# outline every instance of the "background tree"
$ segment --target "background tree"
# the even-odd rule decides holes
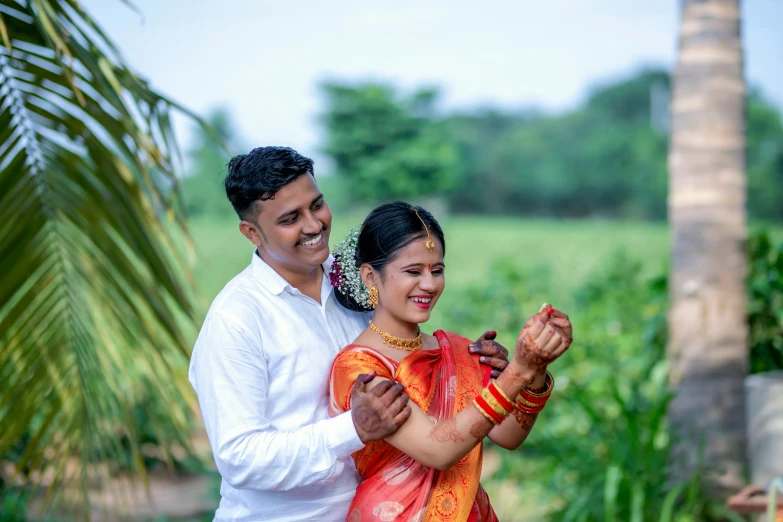
[[[0,249],[4,274],[0,281],[0,460],[3,464],[0,488],[20,484],[27,490],[46,485],[49,500],[59,499],[83,519],[88,515],[87,489],[112,469],[96,464],[127,459],[134,470],[144,475],[143,457],[138,443],[141,430],[152,430],[166,455],[172,441],[186,445],[191,396],[185,370],[194,308],[180,238],[184,229],[174,161],[178,153],[169,118],[177,104],[155,92],[129,69],[113,42],[75,0],[0,0]],[[140,426],[133,407],[151,391],[167,406],[153,422]]]
[[[694,455],[701,441],[705,443],[707,462],[718,464],[721,474],[715,486],[736,489],[742,485],[746,450],[743,381],[748,372],[748,336],[745,280],[747,269],[746,186],[745,167],[745,88],[739,0],[683,0],[682,5],[678,58],[673,80],[671,140],[669,158],[670,179],[669,206],[673,250],[670,284],[669,355],[672,366],[672,381],[678,392],[669,409],[670,418],[685,440],[682,448]]]
[[[533,109],[483,108],[460,109],[456,112],[414,111],[406,100],[394,96],[394,88],[375,85],[372,89],[331,84],[325,114],[327,151],[335,161],[337,178],[345,182],[334,193],[362,191],[362,200],[379,201],[387,197],[427,197],[427,191],[443,192],[452,211],[467,214],[492,214],[571,218],[591,217],[663,221],[667,214],[667,151],[668,143],[670,74],[663,69],[648,69],[596,85],[581,105],[562,113],[548,113]],[[759,92],[751,92],[748,102],[747,151],[750,218],[776,222],[783,218],[783,132],[780,111]],[[439,162],[438,146],[429,161],[444,166],[440,171],[448,181],[433,186],[420,168],[407,168],[401,150],[427,151],[415,128],[441,134],[433,141],[447,144],[456,151],[456,161]],[[387,176],[387,172],[402,172],[397,178]]]
[[[783,126],[779,109],[765,99],[760,92],[751,91],[747,105],[747,155],[748,211],[751,218],[767,221],[783,221]]]
[[[237,133],[236,124],[228,110],[224,108],[215,108],[208,113],[205,118],[209,128],[197,127],[192,143],[188,153],[188,164],[186,177],[182,181],[183,198],[188,216],[193,217],[204,215],[215,216],[235,216],[234,211],[227,199],[222,185],[228,161],[233,155],[250,150],[242,142]]]
[[[517,113],[493,111],[465,112],[447,119],[446,126],[457,143],[460,154],[459,184],[451,199],[453,208],[489,213],[568,217],[598,216],[661,219],[665,216],[666,171],[665,166],[666,133],[653,127],[651,120],[651,93],[654,87],[668,89],[668,73],[658,70],[651,70],[596,87],[581,107],[561,114],[549,114],[532,111]]]
[[[453,186],[457,159],[456,151],[434,119],[437,92],[432,90],[420,90],[407,97],[401,97],[390,87],[374,84],[354,86],[327,83],[322,85],[328,107],[322,119],[327,131],[325,151],[333,160],[337,175],[349,182],[346,188],[357,201],[378,201],[392,199],[411,199],[443,194]]]

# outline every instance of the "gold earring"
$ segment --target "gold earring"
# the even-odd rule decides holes
[[[369,301],[372,308],[374,309],[378,303],[379,293],[377,287],[374,286],[369,289]]]

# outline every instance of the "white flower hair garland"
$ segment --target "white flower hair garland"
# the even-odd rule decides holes
[[[371,309],[368,290],[362,280],[360,271],[356,264],[356,253],[360,231],[360,226],[354,226],[345,239],[335,245],[332,250],[334,258],[334,262],[329,273],[329,278],[332,286],[351,297],[360,305],[367,310]]]

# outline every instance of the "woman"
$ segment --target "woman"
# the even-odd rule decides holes
[[[387,440],[372,442],[352,456],[363,481],[358,487],[347,521],[497,521],[479,480],[482,460],[482,439],[486,436],[504,448],[515,449],[522,443],[551,392],[553,381],[545,370],[571,343],[571,325],[566,315],[546,305],[521,330],[511,362],[495,382],[468,351],[469,340],[456,334],[438,331],[431,335],[422,334],[418,325],[427,321],[445,286],[445,243],[442,229],[430,213],[421,208],[398,202],[379,206],[368,215],[360,230],[335,248],[335,262],[330,276],[340,303],[354,310],[375,310],[368,328],[335,358],[330,375],[331,413],[335,415],[350,409],[350,391],[359,374],[374,375],[368,389],[390,380],[404,384],[413,407],[410,419]]]

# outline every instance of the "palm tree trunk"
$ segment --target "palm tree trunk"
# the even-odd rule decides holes
[[[672,260],[669,356],[677,395],[670,408],[670,418],[683,440],[680,448],[689,458],[676,460],[689,468],[703,443],[707,464],[717,464],[719,475],[710,483],[720,491],[737,488],[743,483],[743,469],[746,457],[743,381],[748,371],[745,276],[747,268],[746,249],[745,94],[739,0],[682,0],[678,61],[673,79],[672,126],[669,159],[669,214],[672,232]]]

